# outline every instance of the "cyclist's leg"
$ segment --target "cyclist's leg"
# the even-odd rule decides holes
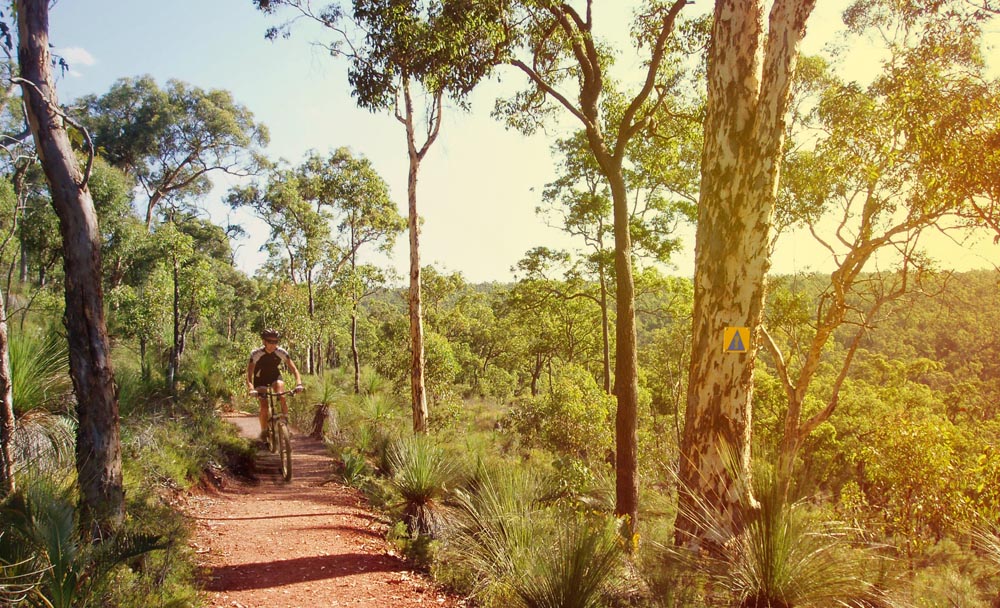
[[[267,395],[266,397],[267,386],[260,386],[255,389],[258,393],[259,409],[259,420],[261,432],[259,437],[264,438],[266,431],[269,417]]]
[[[282,379],[277,379],[272,385],[274,392],[280,393],[285,391],[285,384]],[[283,415],[287,416],[288,413],[286,397],[285,395],[281,395],[279,398]]]

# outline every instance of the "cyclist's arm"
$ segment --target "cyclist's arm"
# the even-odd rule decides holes
[[[290,357],[285,361],[289,369],[295,376],[296,382],[296,386],[302,386],[302,382],[300,373],[291,357]]]
[[[253,385],[253,374],[255,367],[255,363],[252,358],[248,363],[246,371],[247,375],[246,377],[247,381],[247,386],[249,391],[253,391],[255,388]]]

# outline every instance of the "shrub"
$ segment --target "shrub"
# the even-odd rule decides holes
[[[593,515],[584,516],[569,510],[545,507],[541,499],[548,491],[539,475],[509,465],[480,470],[467,490],[457,492],[458,521],[445,537],[442,553],[448,564],[447,573],[442,568],[436,574],[450,584],[472,594],[485,606],[520,606],[533,608],[588,607],[603,606],[615,594],[623,567],[622,542],[617,532],[617,520]]]
[[[348,450],[341,453],[340,458],[342,465],[342,479],[344,484],[351,487],[360,488],[370,473],[370,470],[364,456]]]
[[[514,404],[506,422],[530,442],[558,453],[568,454],[585,459],[603,459],[612,446],[613,413],[615,409],[615,399],[603,391],[590,373],[579,365],[562,365],[553,381],[551,389],[536,397],[522,398]]]

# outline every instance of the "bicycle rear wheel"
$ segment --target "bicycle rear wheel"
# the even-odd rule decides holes
[[[282,476],[285,481],[290,481],[292,477],[292,457],[290,439],[290,432],[287,425],[284,421],[279,421],[277,426],[278,436],[278,449]]]

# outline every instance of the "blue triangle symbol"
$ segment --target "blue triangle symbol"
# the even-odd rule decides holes
[[[746,349],[742,341],[741,336],[739,331],[737,331],[734,336],[730,344],[727,349],[727,351],[744,352]]]

